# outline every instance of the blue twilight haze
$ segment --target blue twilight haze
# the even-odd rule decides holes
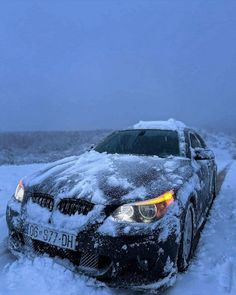
[[[155,120],[174,117],[194,126],[236,130],[236,1],[210,1],[124,0],[91,0],[77,1],[73,0],[55,1],[14,0],[1,2],[0,21],[0,131],[27,130],[57,130],[111,128],[122,128],[140,120]]]

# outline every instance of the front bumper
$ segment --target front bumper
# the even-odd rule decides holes
[[[7,220],[9,231],[9,248],[14,254],[21,253],[30,256],[40,254],[47,254],[51,257],[57,257],[67,267],[92,277],[109,285],[117,287],[132,287],[136,289],[142,289],[149,284],[159,281],[160,289],[163,281],[165,286],[172,282],[176,272],[176,262],[178,250],[178,245],[175,232],[163,242],[158,242],[158,230],[153,230],[152,235],[124,235],[113,237],[107,235],[103,235],[92,229],[89,231],[80,232],[77,237],[78,245],[76,251],[59,248],[43,242],[31,239],[23,233],[23,221],[19,212],[8,206],[7,211]]]

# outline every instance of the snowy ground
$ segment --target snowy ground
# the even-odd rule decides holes
[[[230,167],[220,191],[216,199],[205,227],[194,259],[188,271],[184,274],[179,275],[175,286],[166,292],[165,295],[200,294],[236,294],[236,180],[236,160],[233,160],[232,153],[232,146],[227,138],[222,137],[222,139],[214,140],[214,148],[220,170],[230,163]],[[77,294],[131,294],[127,291],[116,291],[103,287],[96,287],[94,282],[90,279],[77,275],[65,269],[64,267],[57,264],[51,258],[38,258],[31,260],[24,258],[17,260],[7,251],[6,245],[7,229],[5,219],[5,210],[7,201],[12,194],[18,180],[24,176],[31,173],[37,169],[41,168],[44,164],[31,164],[33,165],[9,166],[0,166],[0,295],[11,294],[66,294],[70,295]]]

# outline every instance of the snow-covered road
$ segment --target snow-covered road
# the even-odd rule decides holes
[[[211,295],[212,294],[236,294],[236,180],[236,160],[231,165],[231,166],[223,184],[221,190],[214,203],[207,222],[204,229],[198,246],[196,255],[187,273],[179,276],[177,280],[177,284],[170,290],[168,291],[168,295],[179,295],[183,293],[188,295],[203,294]]]
[[[164,293],[169,295],[214,294],[236,294],[236,162],[225,149],[215,149],[220,169],[231,163],[229,170],[218,196],[215,201],[202,235],[197,251],[196,255],[187,273],[179,275],[175,286]],[[1,166],[0,169],[0,295],[17,294],[66,294],[70,295],[75,294],[89,295],[96,294],[128,294],[128,291],[115,291],[104,287],[95,287],[93,281],[84,277],[77,275],[57,264],[52,259],[44,257],[31,260],[24,258],[17,260],[7,251],[6,246],[7,228],[5,220],[5,210],[7,201],[12,194],[18,180],[24,176],[43,166],[43,164],[32,164],[34,165],[11,166]]]

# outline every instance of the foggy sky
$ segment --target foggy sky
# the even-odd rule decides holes
[[[58,130],[112,128],[122,128],[141,120],[158,120],[173,117],[197,127],[212,127],[236,129],[236,1],[208,0],[199,1],[163,0],[150,1],[126,0],[121,1],[113,0],[88,0],[80,1],[76,0],[38,1],[32,0],[0,1],[0,131],[15,130]]]

